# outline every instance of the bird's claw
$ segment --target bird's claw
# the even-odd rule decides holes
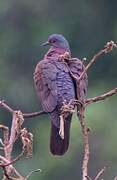
[[[69,101],[69,102],[68,104],[65,100],[63,103],[63,106],[61,108],[61,114],[63,114],[67,112],[71,113],[75,112],[74,108],[75,110],[75,106],[84,107],[84,103],[82,101],[75,99],[73,99]]]

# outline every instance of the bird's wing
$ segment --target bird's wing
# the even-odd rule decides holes
[[[76,88],[75,90],[76,90],[77,99],[82,100],[80,101],[84,101],[86,97],[87,93],[88,80],[87,75],[86,73],[82,79],[81,79],[80,83],[77,83],[76,79],[75,81],[74,79]],[[85,67],[82,62],[81,60],[75,58],[74,60],[74,58],[69,61],[69,66],[70,70],[77,78],[80,77],[81,73],[83,72]]]
[[[57,67],[51,62],[53,61],[45,60],[41,60],[37,65],[34,74],[34,81],[37,92],[37,94],[41,102],[42,107],[45,112],[52,112],[55,108],[57,104],[57,88],[56,81],[57,71]]]

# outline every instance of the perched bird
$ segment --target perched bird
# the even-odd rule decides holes
[[[68,41],[61,35],[59,34],[53,34],[48,37],[48,41],[42,44],[44,46],[48,45],[51,46],[49,50],[45,55],[43,59],[44,60],[39,61],[35,69],[34,76],[34,81],[37,94],[43,109],[45,112],[49,113],[51,121],[51,129],[50,146],[50,150],[53,155],[63,155],[67,150],[69,145],[70,131],[70,127],[72,115],[72,113],[66,113],[66,115],[64,121],[64,134],[61,135],[60,124],[61,107],[63,106],[63,102],[69,103],[71,99],[78,99],[83,101],[85,99],[87,88],[87,76],[84,77],[79,84],[74,80],[70,74],[69,70],[63,61],[60,61],[59,58],[62,55],[67,52],[70,54],[70,49]],[[84,67],[83,62],[76,58],[68,62],[68,67],[69,65],[70,70],[75,76],[79,77],[81,73],[82,73],[84,69]]]

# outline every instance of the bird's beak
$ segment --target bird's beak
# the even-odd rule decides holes
[[[50,44],[47,40],[46,42],[42,43],[41,46],[46,46]]]

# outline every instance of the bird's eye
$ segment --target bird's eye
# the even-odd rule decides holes
[[[57,41],[54,39],[50,39],[49,42],[51,44],[53,44]]]
[[[52,43],[55,43],[57,41],[53,40]]]

